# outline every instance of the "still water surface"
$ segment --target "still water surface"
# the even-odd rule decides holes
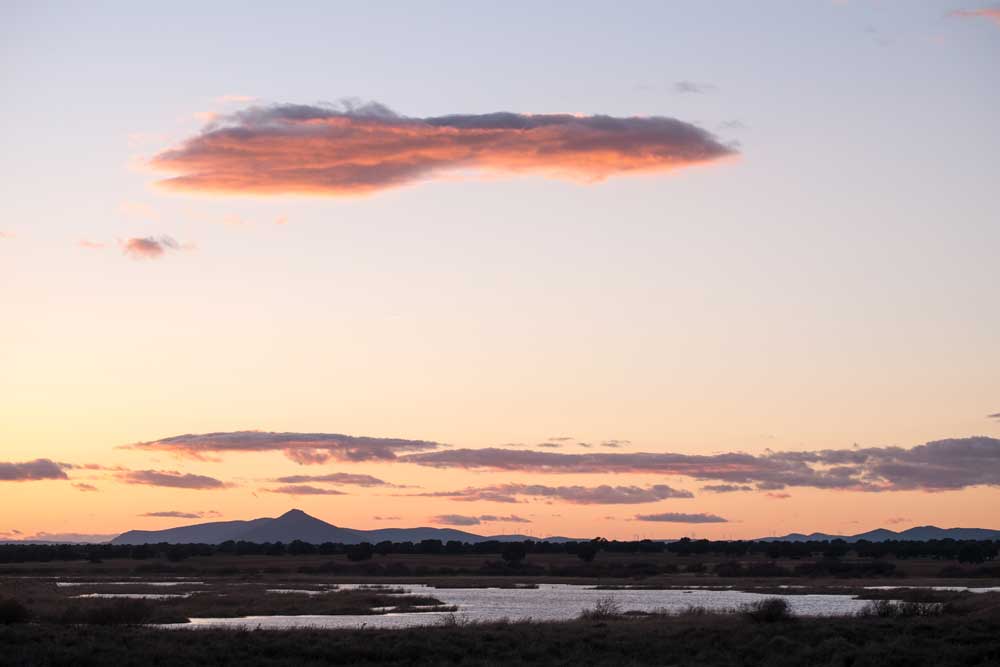
[[[557,584],[541,584],[535,589],[472,588],[468,589],[436,588],[414,584],[392,585],[417,594],[434,596],[445,604],[458,607],[455,615],[459,620],[481,622],[486,621],[531,619],[538,621],[555,621],[572,619],[604,598],[612,597],[624,612],[633,611],[678,613],[691,606],[712,609],[728,609],[769,597],[784,597],[795,615],[844,615],[856,613],[866,605],[867,601],[854,599],[853,595],[791,595],[783,596],[727,590],[683,589],[661,590],[598,590],[588,586]],[[294,627],[323,628],[402,628],[438,624],[447,612],[389,613],[379,615],[301,616],[257,616],[237,618],[193,618],[191,623],[173,627],[199,628],[212,627],[279,629]]]

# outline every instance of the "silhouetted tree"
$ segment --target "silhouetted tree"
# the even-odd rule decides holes
[[[360,544],[348,547],[347,552],[347,556],[349,560],[357,562],[371,559],[374,553],[374,549],[370,543],[364,542]]]
[[[526,547],[521,543],[513,542],[505,545],[501,553],[501,556],[504,561],[510,565],[518,565],[524,560],[527,554]]]

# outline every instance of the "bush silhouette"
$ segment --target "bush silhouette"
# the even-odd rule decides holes
[[[622,612],[621,606],[614,597],[609,595],[598,599],[593,607],[585,610],[580,614],[580,618],[587,620],[604,620],[621,616]]]
[[[119,599],[94,606],[81,607],[71,607],[65,610],[58,620],[65,624],[122,625],[140,625],[150,622],[154,614],[155,609],[146,599]]]
[[[12,598],[0,598],[0,624],[6,625],[18,623],[24,623],[28,621],[31,615],[29,609],[17,600]]]
[[[770,623],[790,620],[794,618],[787,600],[780,598],[768,598],[744,605],[739,609],[744,616],[758,623]]]
[[[526,550],[523,544],[517,543],[510,543],[504,547],[501,556],[504,561],[510,565],[517,565],[521,563],[526,556]]]

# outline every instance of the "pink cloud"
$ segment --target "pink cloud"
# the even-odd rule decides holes
[[[168,236],[157,237],[137,237],[129,238],[121,242],[122,249],[124,254],[135,259],[155,259],[164,255],[167,250],[178,250],[180,246],[175,240]]]
[[[950,16],[964,18],[981,18],[992,22],[1000,26],[1000,6],[992,7],[969,10],[955,10],[949,13]]]
[[[187,473],[182,473],[178,471],[146,470],[138,470],[136,471],[124,471],[117,473],[116,477],[124,483],[131,484],[201,490],[221,489],[229,486],[220,480],[212,477]]]
[[[153,168],[178,174],[160,183],[169,190],[237,194],[267,194],[355,195],[375,192],[464,170],[492,173],[531,173],[593,183],[614,175],[666,172],[717,161],[734,155],[736,150],[719,142],[713,135],[689,123],[666,117],[614,117],[598,115],[492,113],[479,115],[460,114],[428,118],[406,118],[374,102],[360,106],[348,104],[343,107],[292,105],[255,107],[211,121],[201,133],[150,160]]]

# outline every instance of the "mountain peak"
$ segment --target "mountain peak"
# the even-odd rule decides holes
[[[278,517],[279,519],[308,517],[313,518],[302,510],[295,508],[294,507]]]

